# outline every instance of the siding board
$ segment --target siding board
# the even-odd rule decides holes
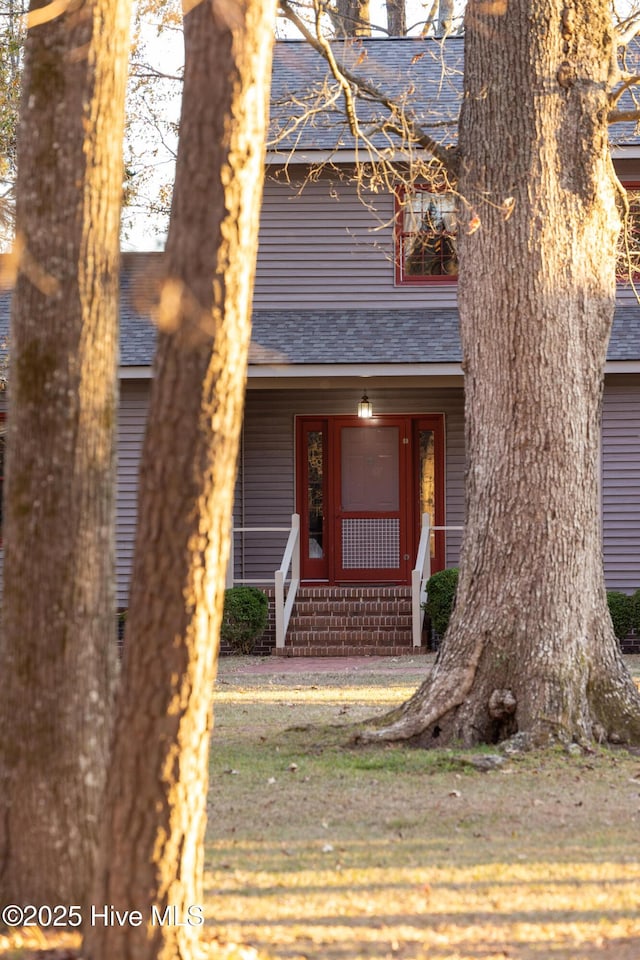
[[[602,430],[602,499],[604,560],[607,588],[621,590],[628,593],[640,588],[640,376],[636,375],[607,377],[603,407]]]
[[[388,194],[367,195],[366,203],[359,197],[355,184],[347,182],[334,182],[325,177],[315,182],[284,184],[267,177],[264,191],[254,301],[254,309],[282,308],[287,309],[335,305],[343,307],[363,305],[398,309],[431,306],[454,306],[456,302],[456,284],[440,283],[395,286],[393,217],[395,200]],[[374,204],[377,214],[373,212],[368,203]]]
[[[118,461],[116,527],[116,588],[117,604],[119,608],[127,606],[135,541],[135,532],[137,520],[137,499],[138,475],[148,407],[150,381],[121,380],[120,385],[120,399],[118,423]]]

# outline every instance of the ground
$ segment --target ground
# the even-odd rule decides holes
[[[495,960],[506,957],[518,960],[637,960],[640,955],[640,863],[636,854],[640,817],[640,755],[606,748],[589,755],[554,752],[516,755],[484,773],[470,762],[489,751],[423,751],[407,748],[348,748],[346,726],[400,701],[416,688],[432,657],[322,661],[295,659],[223,658],[216,687],[204,901],[208,936],[215,939],[210,956],[294,960]],[[15,937],[0,949],[2,958],[30,957],[35,943],[19,945]],[[640,658],[626,658],[633,672],[640,678]],[[63,947],[50,938],[41,945]]]

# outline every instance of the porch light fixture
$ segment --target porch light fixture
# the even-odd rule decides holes
[[[372,418],[373,414],[372,405],[366,393],[364,393],[357,407],[357,414],[359,418],[367,419]]]

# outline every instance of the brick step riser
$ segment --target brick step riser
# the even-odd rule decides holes
[[[395,627],[381,628],[362,628],[357,625],[352,624],[346,627],[340,628],[313,629],[315,628],[288,630],[286,643],[321,642],[326,642],[327,638],[333,638],[336,642],[347,641],[351,638],[357,638],[358,642],[371,643],[378,643],[393,642],[395,638],[402,642],[412,639],[412,631],[410,627],[404,629]]]
[[[341,657],[374,656],[400,656],[425,654],[429,651],[424,647],[415,648],[408,644],[379,647],[371,647],[355,644],[329,644],[325,646],[316,644],[308,646],[288,647],[272,650],[273,654],[277,656],[290,657]]]
[[[410,615],[412,610],[411,603],[404,602],[400,604],[321,604],[311,604],[307,602],[299,603],[294,604],[294,615],[302,617],[333,616],[349,617]]]
[[[311,627],[305,630],[299,628],[287,631],[287,642],[294,643],[308,642],[309,639],[325,642],[327,637],[334,637],[336,641],[347,640],[348,637],[358,637],[358,642],[371,643],[391,643],[395,636],[401,640],[410,639],[414,634],[408,626],[403,630],[396,627],[369,627],[362,629],[357,626],[352,625],[348,627],[327,627],[318,631]]]
[[[290,622],[290,630],[300,627],[305,629],[335,627],[348,627],[353,625],[355,620],[361,627],[381,626],[386,627],[403,626],[410,626],[412,622],[411,613],[397,614],[371,614],[356,616],[350,616],[336,613],[328,614],[300,615],[296,612],[292,616]]]

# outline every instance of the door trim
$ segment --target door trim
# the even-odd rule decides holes
[[[295,415],[296,509],[301,518],[301,579],[308,583],[409,584],[419,541],[421,524],[419,489],[419,434],[421,430],[432,430],[434,435],[435,525],[443,525],[445,521],[445,414],[384,414],[367,421],[349,415]],[[340,539],[337,535],[340,500],[340,426],[357,426],[365,429],[370,425],[400,425],[399,472],[401,476],[400,497],[400,569],[351,569],[346,573],[340,569]],[[322,483],[315,477],[316,500],[318,488],[322,498],[322,556],[310,556],[309,541],[310,533],[308,439],[310,433],[318,433],[322,439]],[[433,533],[435,553],[432,557],[432,572],[445,567],[445,533],[441,531]],[[317,511],[312,519],[317,528]]]

